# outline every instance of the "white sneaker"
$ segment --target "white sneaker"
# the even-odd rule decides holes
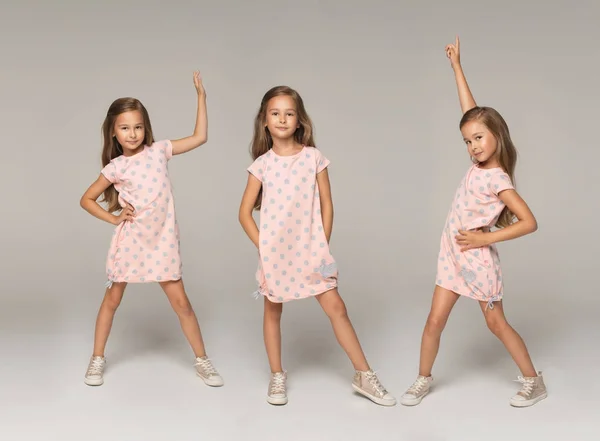
[[[515,407],[528,407],[533,405],[547,397],[547,390],[543,379],[542,372],[538,372],[538,376],[534,377],[525,377],[519,376],[517,381],[522,383],[522,388],[516,395],[511,398],[510,404]]]
[[[224,381],[220,375],[214,367],[208,357],[204,356],[205,357],[197,357],[194,365],[198,376],[201,377],[205,384],[214,387],[219,387],[224,385]]]
[[[284,405],[288,403],[286,382],[287,378],[287,371],[272,373],[271,375],[271,379],[269,383],[267,402],[273,405]]]
[[[433,381],[433,376],[426,377],[419,375],[414,383],[410,387],[402,396],[400,401],[402,405],[409,406],[414,406],[419,404],[425,396],[429,393],[431,385]]]
[[[354,376],[352,385],[355,391],[368,398],[375,403],[384,406],[392,406],[396,405],[396,400],[385,388],[381,383],[376,374],[371,370],[362,372],[357,370]]]
[[[85,384],[92,386],[98,386],[103,384],[103,373],[106,365],[106,361],[105,357],[96,356],[92,356],[90,360],[86,374],[84,380]]]

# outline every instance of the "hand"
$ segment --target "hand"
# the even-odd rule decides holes
[[[193,76],[194,85],[196,89],[199,96],[206,96],[206,94],[205,90],[203,86],[202,79],[199,71],[194,71]]]
[[[452,68],[456,66],[460,65],[460,41],[458,36],[456,36],[455,44],[448,44],[445,48],[446,56],[450,59]]]
[[[135,215],[135,211],[133,206],[131,204],[127,203],[126,202],[126,206],[124,207],[119,215],[115,217],[115,225],[118,225],[125,221],[133,221]]]
[[[479,230],[471,231],[459,230],[459,234],[455,236],[457,244],[461,247],[459,251],[463,252],[471,249],[484,247],[489,245],[487,238],[487,233]]]

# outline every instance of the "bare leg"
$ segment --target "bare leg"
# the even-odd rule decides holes
[[[332,289],[316,297],[321,306],[329,318],[333,328],[337,341],[346,353],[353,365],[355,370],[364,372],[370,370],[370,368],[362,349],[355,331],[348,316],[345,304],[340,295],[337,289]]]
[[[450,313],[460,296],[452,291],[436,286],[434,291],[431,309],[422,336],[420,360],[419,375],[426,377],[431,376],[431,371],[439,349],[442,332],[446,325]]]
[[[105,295],[97,316],[95,331],[93,356],[104,357],[105,348],[112,326],[115,313],[121,302],[127,283],[113,283],[111,287],[106,290]]]
[[[494,302],[494,309],[486,308],[487,302],[480,302],[480,306],[484,315],[488,327],[491,331],[504,345],[517,365],[524,377],[536,377],[537,373],[532,362],[525,344],[520,336],[508,323],[504,314],[502,301]]]
[[[263,333],[266,351],[268,356],[270,368],[272,373],[283,372],[281,357],[281,329],[282,303],[273,303],[265,296],[264,304]]]
[[[160,282],[160,285],[164,291],[172,307],[179,319],[182,330],[192,349],[196,357],[204,357],[206,354],[203,340],[197,318],[185,291],[182,279],[175,281]]]

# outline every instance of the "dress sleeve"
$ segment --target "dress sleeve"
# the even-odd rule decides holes
[[[330,165],[330,161],[325,157],[321,151],[315,148],[316,166],[316,172],[317,174],[321,172]]]
[[[490,178],[489,186],[490,190],[493,194],[497,196],[501,192],[505,190],[514,189],[512,182],[509,176],[506,172],[502,171],[497,171],[499,172],[493,174]]]
[[[115,164],[111,161],[101,170],[101,174],[105,176],[113,185],[117,182],[116,168]]]
[[[247,171],[253,175],[259,180],[262,182],[264,181],[265,170],[266,164],[265,158],[262,156],[258,158],[247,168]]]
[[[168,161],[172,158],[173,154],[173,149],[172,142],[169,140],[163,140],[155,143],[155,146],[159,148],[158,149],[160,153],[164,154],[166,160]]]

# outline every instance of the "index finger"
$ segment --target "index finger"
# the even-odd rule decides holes
[[[455,46],[456,44],[457,51],[460,47],[460,41],[458,35],[456,35]]]

